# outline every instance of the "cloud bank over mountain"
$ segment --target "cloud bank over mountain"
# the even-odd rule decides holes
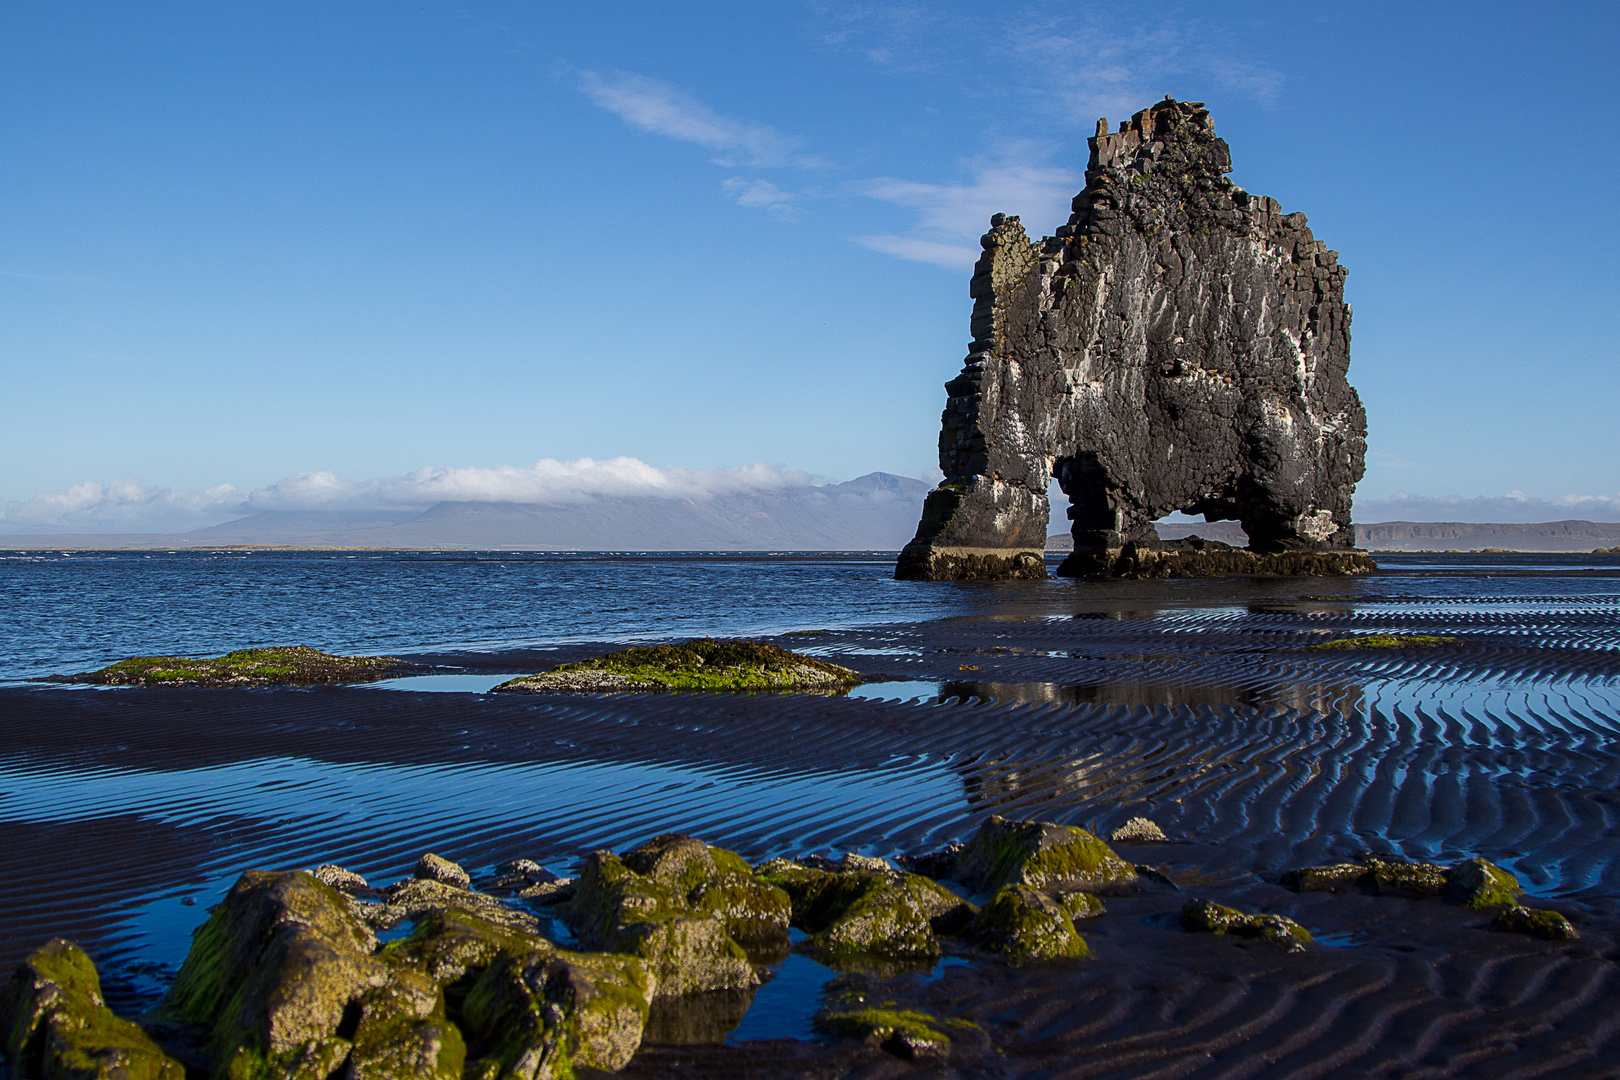
[[[185,531],[264,511],[341,511],[419,509],[445,502],[545,504],[579,503],[596,497],[705,499],[738,494],[790,491],[815,487],[810,474],[766,464],[710,469],[653,466],[630,456],[607,459],[541,460],[526,466],[464,467],[428,466],[400,476],[351,481],[327,470],[298,473],[261,488],[245,492],[227,483],[198,492],[178,491],[133,478],[110,482],[88,481],[22,501],[10,501],[0,513],[0,532],[156,532]]]
[[[1393,521],[1435,522],[1440,521],[1476,523],[1491,522],[1514,523],[1544,522],[1574,519],[1607,522],[1620,521],[1620,495],[1592,495],[1568,494],[1549,499],[1529,496],[1518,490],[1502,496],[1425,496],[1400,492],[1391,498],[1370,500],[1356,499],[1354,517],[1358,523]]]

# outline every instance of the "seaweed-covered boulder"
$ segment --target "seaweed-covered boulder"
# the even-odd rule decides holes
[[[1566,917],[1557,912],[1543,909],[1529,909],[1516,904],[1501,910],[1493,921],[1493,928],[1504,931],[1525,934],[1547,940],[1573,940],[1579,936]]]
[[[953,932],[964,927],[973,914],[972,906],[932,880],[913,873],[870,871],[828,871],[778,860],[761,869],[766,881],[783,889],[791,899],[793,924],[811,934],[810,948],[834,960],[870,956],[901,958],[938,956],[941,951],[936,932]]]
[[[58,937],[36,950],[21,963],[0,993],[0,1045],[17,1077],[53,1077],[103,1080],[185,1080],[182,1065],[162,1051],[137,1024],[117,1017],[105,1006],[96,969],[87,955],[73,944]]]
[[[522,1078],[571,1076],[574,1065],[614,1071],[625,1065],[639,1046],[653,994],[647,971],[637,958],[618,955],[539,950],[526,954],[504,951],[475,978],[461,1007],[462,1024],[477,1056],[467,1075]]]
[[[1522,890],[1516,876],[1481,857],[1475,857],[1458,864],[1447,873],[1448,891],[1472,910],[1487,911],[1517,906],[1517,899]]]
[[[1182,926],[1189,930],[1223,935],[1228,934],[1255,939],[1281,946],[1290,951],[1301,951],[1314,940],[1308,930],[1286,917],[1274,914],[1254,914],[1195,898],[1184,905],[1181,915]]]
[[[364,994],[387,983],[387,970],[372,954],[377,942],[369,928],[352,912],[346,898],[306,873],[275,873],[245,872],[195,935],[190,952],[155,1015],[162,1020],[204,1028],[215,1073],[242,1076],[294,1075],[307,1072],[329,1075],[346,1061],[353,1044],[337,1030]]]
[[[574,896],[562,913],[582,944],[589,948],[636,955],[645,962],[659,995],[677,995],[715,989],[744,989],[759,985],[759,978],[741,946],[729,936],[725,919],[693,909],[679,884],[663,884],[631,869],[611,851],[597,851],[583,861]],[[679,881],[685,871],[675,874]]]
[[[858,672],[761,642],[702,638],[676,644],[636,647],[577,662],[561,664],[547,672],[515,678],[494,688],[494,692],[605,692],[689,690],[733,691],[770,691],[803,690],[840,693],[861,680]]]
[[[1022,885],[1006,885],[980,910],[972,925],[972,937],[982,947],[1005,954],[1015,966],[1031,961],[1065,958],[1082,959],[1091,955],[1086,942],[1075,929],[1072,918],[1057,899],[1041,891]]]
[[[720,919],[729,935],[747,949],[769,952],[783,951],[788,946],[792,904],[789,896],[783,890],[758,879],[751,874],[719,874],[695,886],[688,896],[693,911]]]
[[[1138,875],[1133,865],[1120,858],[1107,844],[1085,829],[1033,821],[1013,821],[995,815],[985,822],[954,861],[954,878],[980,891],[995,891],[1008,884],[1026,885],[1039,889],[1082,890],[1092,892],[1115,892],[1134,888]]]

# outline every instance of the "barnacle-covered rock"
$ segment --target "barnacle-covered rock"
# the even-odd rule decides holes
[[[1577,938],[1578,934],[1567,918],[1558,912],[1542,909],[1529,909],[1515,904],[1500,911],[1493,922],[1494,929],[1525,934],[1547,940],[1571,940]]]
[[[1195,898],[1184,905],[1181,917],[1182,925],[1189,930],[1247,937],[1282,946],[1290,951],[1301,951],[1314,940],[1308,930],[1286,917],[1274,914],[1253,914]]]
[[[849,960],[868,956],[900,958],[937,956],[941,951],[936,932],[961,929],[972,915],[972,906],[932,880],[919,875],[895,871],[842,871],[813,869],[793,863],[778,863],[765,866],[763,878],[784,890],[792,898],[792,924],[811,933],[810,947],[831,960]]]

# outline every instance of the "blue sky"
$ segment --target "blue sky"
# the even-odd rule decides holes
[[[1355,314],[1352,377],[1369,410],[1371,451],[1357,517],[1620,517],[1617,391],[1616,7],[1611,4],[706,4],[95,4],[58,0],[0,5],[0,369],[4,374],[0,529],[182,528],[261,507],[408,505],[439,497],[540,498],[577,491],[706,491],[852,477],[873,470],[931,476],[943,382],[958,371],[968,337],[967,271],[990,212],[1020,213],[1036,233],[1063,223],[1098,115],[1119,119],[1166,95],[1207,102],[1234,154],[1236,182],[1308,214],[1318,237],[1342,253]]]

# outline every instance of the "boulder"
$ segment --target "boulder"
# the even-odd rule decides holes
[[[623,1067],[639,1046],[652,997],[652,987],[643,964],[633,957],[542,950],[531,953],[502,952],[472,983],[461,1009],[462,1023],[478,1057],[468,1075],[533,1078],[571,1076],[574,1067],[581,1066],[614,1071]]]
[[[471,882],[470,874],[458,864],[431,853],[425,853],[419,860],[412,871],[415,879],[438,882],[459,889],[469,889]]]
[[[1554,911],[1540,909],[1529,909],[1515,904],[1501,910],[1493,921],[1493,927],[1498,930],[1525,934],[1547,940],[1573,940],[1579,936],[1566,917]]]
[[[681,834],[670,833],[658,836],[624,853],[621,860],[628,869],[651,880],[658,885],[675,889],[684,895],[700,884],[716,876],[719,872],[709,846],[694,838]]]
[[[1445,868],[1432,863],[1371,860],[1368,864],[1368,876],[1379,894],[1418,897],[1443,896],[1449,891],[1448,874]]]
[[[1300,892],[1336,892],[1372,883],[1367,866],[1355,863],[1337,863],[1291,870],[1281,875],[1280,884]]]
[[[996,816],[986,820],[954,861],[954,877],[974,889],[991,893],[1010,883],[1042,889],[1096,892],[1118,892],[1133,889],[1138,876],[1135,867],[1118,856],[1109,846],[1085,829],[1033,821],[1013,821]]]
[[[1090,955],[1088,946],[1073,925],[1073,921],[1064,904],[1048,894],[1025,885],[1005,885],[979,912],[972,925],[972,937],[981,947],[1005,954],[1014,966],[1032,961],[1064,958],[1083,959]]]
[[[593,852],[583,861],[574,896],[562,914],[585,947],[639,956],[645,963],[658,995],[676,995],[715,989],[744,989],[759,985],[759,978],[742,948],[728,935],[726,919],[692,909],[682,885],[695,876],[702,859],[692,859],[690,847],[685,855],[672,854],[666,861],[637,859],[663,875],[668,885],[633,870],[610,851]]]
[[[314,877],[326,885],[341,892],[352,895],[370,891],[365,877],[334,864],[322,864],[312,871]]]
[[[721,919],[729,935],[748,950],[781,951],[788,946],[792,906],[789,896],[781,889],[760,880],[752,875],[730,873],[719,875],[696,886],[689,895],[690,905],[694,911]]]
[[[784,890],[792,900],[792,924],[812,934],[809,944],[814,951],[834,961],[869,956],[902,958],[938,956],[941,949],[935,932],[960,930],[972,916],[972,906],[928,878],[904,872],[852,871],[843,872],[814,869],[783,861],[766,865],[764,879]]]
[[[1259,940],[1281,946],[1291,952],[1303,951],[1314,940],[1308,930],[1288,918],[1273,914],[1254,914],[1199,899],[1187,901],[1182,910],[1181,919],[1183,927],[1189,930],[1223,935],[1230,934]]]
[[[346,898],[307,873],[273,873],[245,872],[195,935],[191,949],[174,982],[154,1013],[156,1019],[203,1028],[215,1073],[250,1076],[320,1072],[325,1077],[345,1063],[352,1045],[338,1030],[365,994],[387,983],[388,970],[372,955],[377,939],[352,911]]]
[[[1156,823],[1145,817],[1138,816],[1130,819],[1110,834],[1110,841],[1114,843],[1168,843],[1168,838]]]
[[[96,969],[87,955],[71,943],[57,937],[36,950],[19,965],[0,994],[0,1045],[17,1077],[55,1077],[93,1080],[184,1080],[185,1068],[161,1050],[137,1024],[116,1016],[105,1006]]]
[[[466,911],[516,930],[536,932],[539,924],[533,914],[508,906],[496,898],[428,879],[412,879],[397,883],[383,893],[383,905],[398,922],[406,918],[416,919],[433,912],[453,910]]]
[[[1516,877],[1482,857],[1475,857],[1458,864],[1447,873],[1447,891],[1472,910],[1488,911],[1517,906],[1517,898],[1522,890]]]

